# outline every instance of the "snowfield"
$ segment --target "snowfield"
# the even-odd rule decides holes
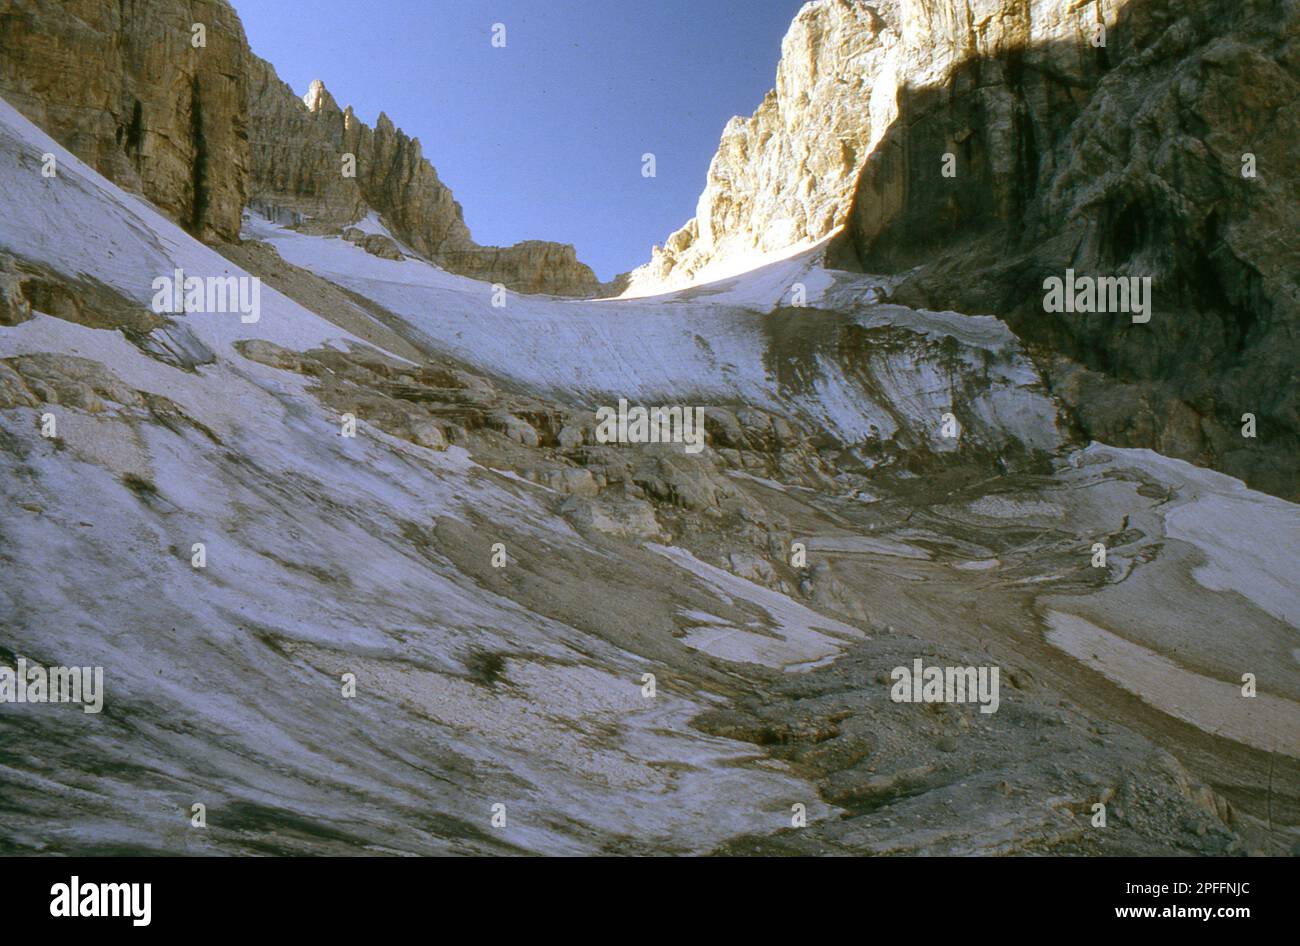
[[[523,382],[542,394],[603,404],[625,397],[648,403],[689,403],[691,399],[795,410],[851,442],[898,432],[901,421],[927,433],[933,446],[943,450],[937,419],[955,403],[954,380],[943,365],[882,353],[878,372],[888,375],[890,402],[880,404],[827,353],[815,353],[811,391],[793,391],[781,385],[770,364],[773,326],[761,316],[778,307],[795,281],[807,284],[809,312],[794,316],[808,320],[810,333],[839,320],[815,308],[839,279],[851,285],[835,292],[836,299],[852,298],[854,278],[834,275],[820,266],[820,247],[766,265],[748,276],[652,298],[579,301],[507,293],[504,306],[493,306],[493,286],[451,274],[414,257],[399,261],[378,258],[339,238],[304,235],[248,214],[243,236],[271,244],[284,259],[370,298],[406,319],[428,346],[486,370]],[[1036,449],[1052,449],[1058,442],[1053,404],[1035,392],[1036,376],[1005,326],[990,318],[969,325],[954,314],[916,312],[896,306],[867,306],[853,316],[860,327],[899,326],[933,342],[953,335],[969,346],[964,357],[982,365],[986,353],[996,359],[991,386],[975,395],[974,414],[990,430],[1008,434]]]
[[[105,667],[106,709],[99,717],[38,705],[0,705],[0,850],[88,853],[704,853],[734,838],[790,830],[792,805],[806,805],[809,823],[833,826],[848,805],[921,804],[923,789],[875,771],[932,739],[932,716],[868,719],[880,749],[860,791],[837,794],[805,756],[768,752],[775,745],[867,738],[848,713],[807,721],[828,672],[864,693],[890,664],[857,663],[867,645],[904,648],[898,630],[960,627],[943,647],[1005,646],[1004,659],[1030,666],[1048,695],[1003,694],[1006,705],[1041,698],[1040,716],[1058,712],[1056,691],[1104,677],[1156,708],[1142,739],[1159,732],[1161,713],[1229,741],[1296,756],[1300,662],[1282,641],[1300,627],[1300,507],[1248,490],[1238,481],[1145,451],[1070,445],[1031,362],[999,320],[876,304],[871,277],[826,270],[817,247],[663,297],[580,301],[508,293],[505,307],[492,306],[493,288],[416,259],[382,260],[337,237],[308,236],[248,214],[244,237],[271,245],[282,259],[388,309],[417,346],[528,394],[587,409],[628,400],[755,409],[791,418],[873,463],[878,444],[918,460],[918,484],[959,449],[941,430],[946,413],[993,459],[1038,457],[1042,467],[1010,497],[958,483],[905,507],[907,478],[824,493],[771,469],[731,470],[729,504],[697,514],[638,500],[665,535],[612,535],[581,525],[558,491],[459,444],[431,449],[363,421],[355,438],[340,436],[340,415],[317,395],[323,378],[244,357],[238,343],[256,339],[295,352],[365,353],[362,338],[264,284],[260,321],[195,313],[182,325],[214,358],[187,371],[151,355],[119,329],[90,327],[46,312],[0,330],[0,394],[21,388],[42,402],[0,403],[0,660]],[[158,275],[250,275],[93,171],[0,101],[0,252],[76,282],[92,280],[147,308]],[[722,566],[742,541],[715,524],[725,518],[748,529],[743,540],[784,568],[792,536],[808,544],[807,588]],[[1083,562],[1096,535],[1115,545],[1108,585],[1048,581]],[[755,695],[773,705],[793,700],[789,726],[739,722],[724,714]],[[1265,719],[1232,699],[1243,671],[1260,674]],[[1192,676],[1215,681],[1205,701],[1178,698]],[[875,822],[848,849],[888,849]],[[997,581],[1005,589],[1006,620],[982,596]],[[193,805],[205,804],[212,831],[190,828]],[[787,304],[793,282],[808,286],[807,310]],[[44,152],[57,155],[58,177],[40,175]],[[489,565],[497,542],[510,554],[505,568]],[[42,436],[44,414],[57,419],[57,438]],[[964,832],[951,850],[981,848]],[[989,848],[1011,842],[985,826]],[[941,851],[942,831],[916,845]],[[1035,813],[1023,837],[1042,835]]]

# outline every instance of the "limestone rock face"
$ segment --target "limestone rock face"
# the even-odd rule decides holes
[[[651,261],[629,274],[631,292],[659,291],[687,284],[708,266],[731,258],[776,250],[823,237],[846,219],[858,173],[868,153],[896,115],[891,79],[901,36],[896,0],[866,4],[852,0],[823,0],[805,5],[785,35],[774,88],[750,118],[734,117],[726,126],[697,207],[697,216],[654,249]]]
[[[520,292],[575,296],[590,296],[604,293],[590,268],[577,260],[575,248],[571,245],[529,239],[508,247],[483,247],[472,244],[444,249],[439,255],[439,262],[449,270],[494,283],[499,283]]]
[[[246,114],[248,49],[243,27],[226,0],[134,0],[130,4],[107,0],[8,0],[0,14],[0,95],[89,165],[124,187],[142,195],[203,240],[237,238],[249,167]],[[195,48],[193,25],[203,24],[205,46]]]
[[[341,228],[362,218],[369,208],[379,211],[412,248],[431,258],[444,246],[469,241],[461,209],[421,152],[420,142],[404,135],[382,112],[374,129],[359,121],[350,108],[343,110],[318,80],[301,100],[265,60],[254,59],[249,95],[252,161],[251,200],[261,211],[295,220],[310,219],[314,224]],[[355,158],[355,176],[345,173],[345,155]]]
[[[652,251],[652,260],[630,274],[632,291],[660,290],[688,284],[728,261],[818,241],[854,218],[890,213],[890,194],[873,201],[856,201],[864,174],[881,161],[899,132],[900,116],[909,116],[916,95],[933,86],[949,82],[963,63],[1015,55],[1028,44],[1050,44],[1058,60],[1049,65],[1074,81],[1095,66],[1086,41],[1095,22],[1114,22],[1120,0],[1093,0],[1074,12],[1056,0],[818,0],[801,9],[783,40],[775,87],[749,119],[733,118],[725,128],[694,218]],[[1004,125],[1014,117],[992,78],[976,69],[961,84]],[[935,150],[914,173],[939,180],[940,161],[946,152],[972,147],[973,126],[952,129],[952,140],[929,142]],[[981,157],[1015,168],[1021,158],[1003,135]],[[1008,194],[984,194],[987,204],[1008,201]]]

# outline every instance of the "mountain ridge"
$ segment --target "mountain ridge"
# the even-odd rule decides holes
[[[226,0],[139,0],[126,7],[115,0],[11,0],[0,18],[0,93],[81,158],[125,188],[143,194],[188,231],[207,242],[238,243],[243,209],[251,203],[299,217],[300,222],[339,233],[374,209],[407,247],[459,273],[501,283],[517,292],[593,296],[607,291],[570,245],[530,239],[508,247],[481,246],[472,240],[456,201],[418,145],[383,115],[373,129],[339,108],[322,84],[310,107],[275,75],[274,67],[251,51],[239,17]],[[344,177],[344,154],[354,154],[356,178]]]

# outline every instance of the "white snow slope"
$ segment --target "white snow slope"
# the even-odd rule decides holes
[[[811,817],[826,812],[808,786],[779,771],[740,764],[753,747],[706,736],[685,725],[710,699],[664,687],[653,701],[641,696],[643,660],[501,598],[439,556],[423,555],[406,536],[438,519],[488,519],[543,546],[584,546],[580,536],[538,504],[536,491],[488,473],[457,448],[434,453],[365,426],[357,439],[341,439],[336,416],[302,393],[301,378],[245,360],[230,346],[238,339],[261,338],[295,349],[355,341],[324,320],[264,286],[260,322],[245,325],[237,315],[192,315],[186,323],[219,357],[193,374],[159,363],[113,331],[91,329],[43,314],[0,333],[0,358],[51,351],[100,361],[134,389],[164,395],[214,434],[150,424],[137,407],[110,404],[102,414],[57,408],[59,443],[40,437],[40,411],[24,407],[0,413],[0,433],[22,462],[0,476],[0,623],[7,652],[49,665],[105,667],[105,713],[19,704],[0,706],[0,776],[9,799],[29,802],[6,826],[10,841],[34,847],[76,845],[78,850],[210,850],[211,841],[188,826],[192,804],[206,804],[210,823],[246,825],[252,848],[267,811],[314,826],[301,841],[303,849],[592,851],[628,835],[681,850],[703,850],[736,833],[780,827],[793,799],[807,800]],[[87,273],[147,306],[153,278],[181,267],[190,275],[241,273],[135,197],[120,192],[0,101],[0,249],[74,275]],[[506,651],[511,693],[488,693],[465,677],[469,649]],[[152,481],[157,493],[141,499],[122,482],[127,473]],[[135,779],[78,775],[84,770],[150,773],[144,793]],[[357,674],[358,697],[341,698],[341,674]],[[58,155],[58,177],[40,176],[44,152]],[[207,568],[191,568],[191,547],[206,543]],[[489,827],[495,804],[507,806],[505,827]],[[598,745],[581,735],[591,729],[607,734]]]
[[[46,664],[105,667],[105,712],[22,704],[0,706],[0,780],[8,805],[4,839],[12,846],[90,851],[608,851],[634,839],[657,850],[705,851],[731,835],[788,827],[791,803],[806,803],[810,819],[828,815],[814,788],[743,743],[707,736],[686,723],[720,698],[706,687],[662,681],[654,700],[641,695],[646,660],[565,621],[524,609],[482,577],[466,573],[430,538],[437,523],[461,523],[481,538],[484,561],[496,536],[481,523],[554,556],[609,556],[548,509],[543,490],[491,473],[458,447],[435,453],[364,425],[355,440],[340,437],[337,417],[305,391],[302,377],[243,359],[232,343],[256,337],[296,350],[357,345],[357,338],[265,286],[260,321],[247,325],[236,314],[187,316],[186,325],[218,357],[190,372],[154,360],[119,334],[44,315],[0,331],[0,359],[49,352],[100,362],[130,388],[171,399],[186,420],[162,425],[139,403],[108,403],[102,412],[57,406],[58,440],[41,437],[41,408],[0,410],[0,663],[20,655]],[[246,235],[271,243],[285,259],[371,298],[406,319],[433,348],[539,392],[586,403],[745,403],[800,416],[853,444],[904,432],[927,450],[952,450],[939,434],[942,414],[953,409],[968,435],[989,444],[1056,450],[1055,409],[1011,335],[998,321],[869,304],[870,279],[827,273],[809,253],[727,281],[658,299],[579,302],[509,294],[505,308],[492,307],[492,286],[448,274],[420,260],[382,261],[341,240],[304,236],[249,217]],[[0,101],[0,249],[74,277],[91,276],[146,307],[157,275],[244,275],[138,199],[115,188]],[[823,660],[860,631],[671,548],[632,550],[684,589],[674,603],[685,614],[733,615],[741,601],[763,633],[702,631],[719,655],[793,669]],[[1246,551],[1222,538],[1250,492],[1200,477],[1196,505],[1174,508],[1168,527],[1207,552],[1197,577],[1209,587],[1234,587],[1276,618],[1296,624],[1295,582],[1270,563],[1247,569]],[[773,363],[773,333],[799,335],[800,331],[888,332],[891,343],[849,357],[809,340],[798,365]],[[1295,550],[1295,507],[1248,506],[1260,545]],[[477,649],[503,653],[508,688],[473,681],[468,655]],[[222,837],[190,829],[190,809],[201,802]],[[808,311],[778,307],[799,280],[809,287]],[[191,567],[193,543],[206,544],[207,568]],[[58,156],[58,176],[41,176],[44,152]],[[356,675],[357,696],[341,695],[346,673]],[[493,805],[505,805],[506,824],[492,825]]]

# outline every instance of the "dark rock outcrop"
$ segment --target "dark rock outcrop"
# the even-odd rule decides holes
[[[898,92],[898,118],[869,158],[859,178],[840,257],[870,272],[910,274],[893,296],[903,304],[999,314],[1036,350],[1054,391],[1072,407],[1086,435],[1122,446],[1146,446],[1239,476],[1255,487],[1293,498],[1300,418],[1295,383],[1296,328],[1300,321],[1300,258],[1294,217],[1300,198],[1294,150],[1300,135],[1300,18],[1295,4],[1260,0],[1231,4],[1130,0],[1099,47],[1085,31],[1071,41],[1008,43],[988,54],[970,54],[937,85],[908,85]],[[1153,314],[1149,324],[1133,324],[1127,314],[1046,313],[1043,280],[1069,269],[1092,276],[1152,276]],[[957,155],[955,178],[939,174],[944,153]],[[1256,415],[1257,438],[1241,436],[1243,414]],[[951,21],[933,11],[928,28],[941,34]]]

